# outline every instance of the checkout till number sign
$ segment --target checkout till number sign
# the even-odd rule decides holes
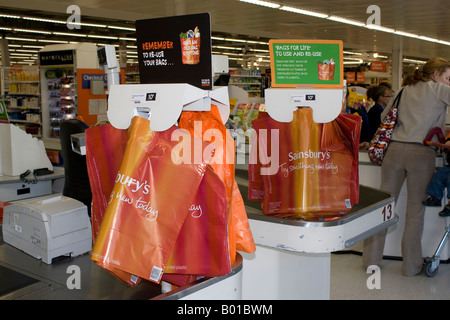
[[[392,217],[392,204],[389,204],[383,208],[382,213],[383,217],[383,221],[387,221],[391,219]]]

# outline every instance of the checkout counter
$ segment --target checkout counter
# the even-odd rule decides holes
[[[188,285],[163,294],[161,285],[144,281],[133,287],[128,286],[104,269],[92,262],[88,253],[77,256],[70,256],[53,257],[51,263],[45,262],[19,249],[4,242],[3,231],[0,240],[0,277],[6,277],[0,281],[7,284],[0,291],[0,299],[144,299],[167,300],[189,299],[194,300],[231,300],[248,299],[257,300],[280,299],[329,299],[330,291],[330,253],[351,247],[370,235],[395,224],[398,217],[394,215],[383,222],[382,210],[386,206],[393,203],[393,199],[390,195],[368,187],[361,186],[360,204],[356,205],[344,218],[337,221],[321,222],[307,222],[299,220],[281,219],[263,215],[258,203],[247,200],[247,171],[237,170],[236,179],[245,202],[250,225],[258,249],[253,254],[239,253],[230,275],[214,278],[202,278]],[[72,266],[79,268],[80,288],[70,289]],[[39,200],[26,201],[32,203]]]
[[[196,300],[231,300],[248,299],[257,300],[280,299],[329,299],[330,291],[330,253],[336,251],[350,248],[369,236],[383,229],[394,225],[399,220],[395,214],[387,218],[382,214],[383,208],[393,204],[393,197],[373,188],[361,186],[360,193],[360,201],[343,219],[326,222],[306,222],[301,220],[281,219],[263,215],[260,209],[260,203],[247,200],[248,182],[248,171],[237,169],[236,179],[245,202],[250,225],[257,247],[256,253],[240,253],[230,275],[214,278],[202,278],[186,286],[164,293],[161,286],[144,280],[135,287],[128,286],[99,266],[92,262],[88,253],[72,256],[53,257],[50,263],[36,258],[15,247],[5,243],[3,231],[0,240],[0,277],[4,277],[0,282],[11,284],[0,290],[0,299],[144,299],[167,300],[189,299]],[[69,289],[70,285],[71,269],[74,265],[79,268],[80,280],[80,289]],[[33,203],[40,200],[33,199],[26,203]],[[35,233],[32,228],[28,232]]]
[[[161,293],[161,286],[144,280],[135,287],[130,287],[93,262],[88,253],[77,257],[62,257],[58,259],[54,259],[52,264],[47,264],[29,255],[14,247],[4,243],[0,236],[0,281],[2,285],[0,289],[0,300],[82,300],[86,299],[93,300],[146,300],[150,299],[159,300],[191,299],[208,300],[220,299],[241,300],[242,257],[238,256],[231,273],[225,276],[216,278],[204,278],[165,294]],[[71,277],[76,275],[74,270],[78,270],[80,276],[79,288],[72,288],[75,283]],[[80,269],[70,269],[74,266]]]
[[[248,172],[244,170],[236,170],[236,179],[245,202],[248,218],[257,249],[253,254],[240,253],[244,259],[243,282],[243,299],[279,300],[302,299],[327,300],[330,296],[330,253],[342,250],[347,250],[372,235],[397,223],[399,217],[394,214],[386,215],[386,207],[394,205],[394,198],[389,194],[370,187],[360,185],[360,202],[356,205],[342,218],[338,220],[325,222],[309,222],[297,219],[282,219],[262,214],[259,202],[247,200],[248,186]]]
[[[14,191],[25,188],[21,183],[12,180],[18,177],[5,177],[3,181],[7,190],[12,190],[4,199],[11,203],[3,208],[3,218],[0,225],[0,300],[20,299],[29,300],[94,299],[132,299],[177,300],[184,299],[207,300],[240,300],[242,296],[242,256],[238,254],[230,273],[221,277],[201,278],[185,286],[166,292],[167,287],[147,281],[143,281],[133,288],[127,285],[91,260],[92,236],[91,224],[86,206],[80,201],[62,195],[52,193],[52,180],[64,178],[63,171],[50,175],[39,177],[35,185],[43,183],[46,187],[42,188],[44,196],[35,196],[41,193],[30,192],[18,200]],[[78,272],[79,277],[77,287],[73,287],[71,277],[73,272]],[[15,183],[19,183],[19,188],[11,187]]]
[[[165,294],[166,286],[147,281],[142,281],[134,287],[127,285],[91,260],[90,253],[92,246],[92,230],[87,208],[81,201],[56,194],[14,202],[3,208],[3,221],[1,226],[0,243],[0,300],[18,299],[31,300],[82,299],[135,299],[176,300],[182,299],[215,300],[238,300],[242,298],[242,257],[238,254],[231,272],[225,276],[212,278],[200,278],[189,284],[174,290],[170,287]]]

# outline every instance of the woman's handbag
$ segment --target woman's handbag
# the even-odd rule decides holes
[[[384,156],[391,140],[392,135],[394,128],[397,123],[398,109],[400,99],[403,89],[402,89],[394,101],[391,108],[377,130],[370,144],[368,151],[369,158],[373,164],[381,166]]]

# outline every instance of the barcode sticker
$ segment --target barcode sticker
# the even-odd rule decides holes
[[[150,280],[157,282],[159,282],[160,279],[163,272],[163,269],[155,266],[152,269],[150,276]]]
[[[139,279],[139,277],[135,275],[131,275],[131,278],[130,279],[132,283],[136,284]]]
[[[347,208],[351,208],[351,203],[350,199],[345,199],[345,203]]]

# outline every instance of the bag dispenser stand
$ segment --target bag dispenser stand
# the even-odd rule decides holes
[[[265,89],[266,109],[269,115],[275,120],[281,122],[291,122],[293,119],[293,111],[300,107],[310,107],[313,111],[313,118],[316,123],[324,123],[332,121],[338,116],[342,109],[342,105],[344,98],[344,92],[342,88],[334,89],[324,89],[308,87],[298,87],[289,89],[277,88]]]
[[[222,87],[211,91],[203,90],[188,84],[135,84],[131,85],[111,85],[108,101],[108,119],[113,126],[119,129],[125,129],[129,127],[132,117],[140,113],[143,116],[151,117],[150,129],[154,131],[163,131],[168,129],[175,124],[180,116],[182,111],[209,111],[212,103],[217,104],[223,123],[226,123],[229,115],[229,100],[227,87]]]

